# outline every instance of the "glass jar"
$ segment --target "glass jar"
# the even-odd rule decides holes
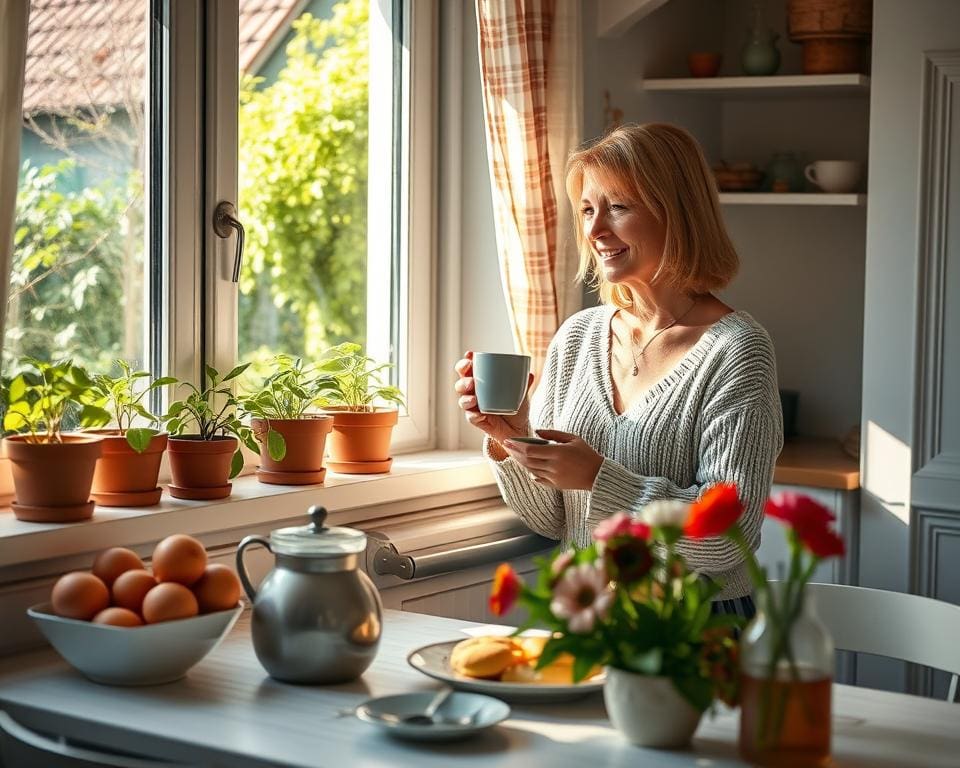
[[[751,764],[781,768],[805,768],[829,764],[831,746],[831,705],[834,652],[832,639],[815,614],[812,598],[803,589],[798,596],[795,588],[788,592],[783,583],[770,585],[769,595],[762,590],[758,595],[758,611],[743,633],[741,640],[741,712],[739,746],[742,757]],[[784,621],[784,602],[795,617],[792,622]]]

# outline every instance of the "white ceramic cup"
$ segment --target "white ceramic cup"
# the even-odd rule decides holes
[[[855,190],[860,180],[862,165],[857,161],[835,160],[817,160],[806,167],[804,172],[807,179],[827,193],[848,193]]]

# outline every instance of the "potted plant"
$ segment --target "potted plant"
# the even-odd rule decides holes
[[[668,500],[650,503],[638,522],[621,512],[596,527],[590,546],[560,550],[540,562],[536,585],[525,586],[507,564],[498,567],[489,606],[497,616],[507,612],[517,599],[527,608],[529,619],[523,628],[540,625],[553,632],[536,666],[545,667],[564,653],[573,657],[573,680],[583,680],[597,664],[606,667],[604,698],[612,724],[632,742],[645,747],[675,748],[688,744],[704,712],[718,698],[730,702],[736,698],[737,669],[735,631],[742,620],[735,616],[712,613],[710,603],[723,587],[690,571],[675,545],[683,535],[697,538],[721,534],[729,526],[735,505],[709,494],[693,506]]]
[[[381,381],[382,373],[390,368],[391,364],[379,364],[362,353],[360,345],[353,343],[344,343],[332,348],[325,353],[318,364],[318,370],[331,375],[334,387],[319,399],[324,411],[335,418],[329,441],[329,455],[328,466],[336,472],[363,474],[388,472],[391,466],[390,443],[393,428],[398,422],[398,407],[404,404],[402,393],[396,388]]]
[[[78,412],[78,421],[81,427],[97,427],[109,422],[109,414],[95,403],[91,379],[85,371],[68,360],[54,363],[25,359],[26,368],[11,379],[7,393],[8,404],[3,420],[4,431],[10,433],[4,440],[11,461],[16,499],[11,505],[18,519],[39,522],[71,522],[87,519],[93,515],[94,503],[90,498],[91,484],[97,460],[101,452],[101,437],[63,431],[64,421],[71,409]]]
[[[117,376],[97,375],[93,377],[93,390],[101,405],[110,413],[116,428],[96,431],[103,437],[101,457],[97,464],[93,480],[92,495],[99,506],[151,506],[159,501],[162,491],[157,482],[163,452],[166,448],[168,435],[150,426],[133,426],[138,419],[150,425],[158,424],[159,418],[148,411],[143,402],[147,394],[161,387],[178,382],[174,377],[161,377],[151,381],[148,371],[133,371],[125,361],[116,360],[120,372]]]
[[[260,446],[261,465],[257,471],[258,479],[263,483],[297,485],[322,483],[325,475],[324,452],[327,435],[333,426],[334,418],[325,414],[307,413],[308,409],[326,393],[333,391],[336,386],[331,376],[320,372],[315,366],[304,365],[302,359],[279,354],[273,361],[274,371],[266,378],[258,391],[253,394],[238,398],[241,408],[251,416],[251,429]]]
[[[11,466],[7,451],[5,442],[0,438],[0,507],[8,507],[15,497]],[[9,377],[0,377],[0,424],[5,414],[9,400],[8,394],[10,381]]]
[[[238,415],[238,402],[229,386],[223,386],[240,375],[248,368],[248,363],[235,367],[223,377],[213,366],[205,365],[205,386],[201,389],[188,382],[181,382],[179,386],[188,388],[190,394],[184,399],[173,402],[161,419],[170,435],[167,446],[173,483],[167,487],[172,497],[187,499],[218,499],[230,496],[232,485],[228,480],[238,475],[244,465],[240,446],[241,442],[253,451],[258,451],[258,446],[249,427],[243,424]]]

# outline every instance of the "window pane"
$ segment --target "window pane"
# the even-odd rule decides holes
[[[291,21],[289,13],[303,6],[293,0],[240,0],[239,211],[247,230],[246,251],[240,284],[239,359],[265,361],[278,352],[312,358],[327,346],[345,341],[367,342],[367,249],[369,65],[368,22],[370,0],[312,1]],[[376,211],[377,225],[391,230],[391,210]],[[391,132],[391,119],[387,114],[379,127]]]
[[[21,167],[16,210],[15,241],[2,367],[7,371],[24,355],[47,359],[69,358],[100,373],[110,371],[112,361],[120,357],[138,367],[146,365],[144,304],[145,264],[144,143],[144,103],[148,0],[35,0],[31,3],[24,91]]]

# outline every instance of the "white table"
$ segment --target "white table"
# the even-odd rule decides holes
[[[48,650],[0,660],[0,706],[26,725],[107,747],[153,756],[218,766],[308,766],[312,768],[448,768],[455,766],[487,768],[687,766],[699,768],[743,766],[736,753],[737,714],[728,712],[702,722],[690,751],[672,752],[639,749],[625,742],[607,721],[601,694],[568,704],[514,706],[510,720],[472,740],[444,746],[397,741],[341,712],[371,696],[435,688],[437,684],[406,665],[408,651],[426,643],[462,637],[463,621],[388,611],[379,657],[358,683],[329,687],[299,687],[272,681],[257,663],[250,640],[247,614],[221,646],[178,683],[146,688],[107,687],[88,682]],[[836,766],[924,766],[960,766],[960,705],[839,685],[835,687],[834,757]]]

